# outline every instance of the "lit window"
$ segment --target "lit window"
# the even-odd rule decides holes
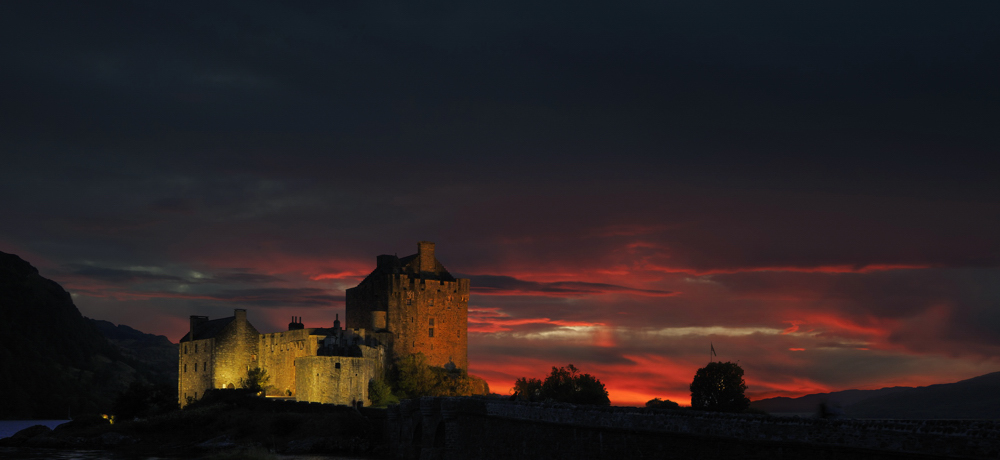
[[[434,337],[434,328],[429,328],[429,337]]]

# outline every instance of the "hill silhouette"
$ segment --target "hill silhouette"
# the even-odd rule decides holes
[[[73,414],[108,412],[116,397],[135,380],[156,383],[163,380],[155,375],[168,371],[152,371],[153,365],[137,356],[129,357],[105,338],[94,323],[81,315],[68,293],[58,283],[40,276],[37,269],[16,255],[0,252],[0,371],[0,394],[4,395],[4,402],[0,407],[0,419],[58,419]]]
[[[1000,371],[989,374],[953,383],[905,389],[901,391],[877,396],[846,408],[846,416],[862,418],[933,419],[1000,419]]]
[[[772,413],[816,414],[821,403],[841,409],[845,416],[855,418],[914,419],[1000,419],[1000,372],[996,372],[954,383],[938,384],[922,387],[894,387],[875,390],[848,390],[839,392],[812,394],[797,398],[779,397],[753,401],[750,407]]]

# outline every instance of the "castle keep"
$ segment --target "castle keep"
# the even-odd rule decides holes
[[[467,370],[467,321],[469,280],[453,278],[435,257],[433,243],[419,242],[417,254],[401,258],[389,255],[378,255],[375,270],[356,287],[346,290],[346,328],[341,328],[339,316],[332,328],[306,328],[299,318],[293,318],[286,331],[260,334],[246,318],[246,309],[237,309],[232,317],[210,320],[204,316],[191,316],[190,331],[180,340],[178,396],[181,406],[198,399],[209,389],[237,388],[249,369],[258,367],[266,371],[270,378],[267,395],[304,401],[334,404],[368,404],[368,382],[381,378],[394,357],[417,353],[425,353],[431,366],[453,366]]]
[[[431,366],[452,366],[468,370],[467,318],[468,314],[469,279],[455,279],[434,256],[435,243],[419,242],[417,254],[402,258],[390,255],[377,256],[377,268],[356,287],[346,290],[346,313],[347,327],[378,331],[385,330],[392,334],[392,342],[388,344],[396,355],[423,353]]]

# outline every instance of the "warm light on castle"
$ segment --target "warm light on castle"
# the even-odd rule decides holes
[[[357,286],[346,291],[346,327],[342,328],[338,317],[332,328],[305,328],[300,319],[293,318],[286,331],[262,334],[246,319],[246,309],[237,309],[232,317],[210,320],[204,316],[191,316],[190,331],[180,340],[178,396],[181,406],[198,399],[209,389],[237,388],[249,369],[260,367],[270,376],[268,396],[292,398],[301,401],[335,404],[369,404],[368,385],[371,380],[383,378],[385,370],[394,357],[418,353],[426,355],[431,366],[468,368],[467,325],[469,280],[453,278],[434,255],[434,243],[419,241],[417,254],[401,258],[390,255],[378,255],[376,269]]]

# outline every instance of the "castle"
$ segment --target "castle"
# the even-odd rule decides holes
[[[368,404],[368,382],[384,378],[385,370],[395,357],[423,352],[430,366],[467,368],[467,324],[469,279],[455,279],[434,256],[434,243],[419,241],[417,254],[401,258],[391,255],[378,255],[375,269],[357,286],[346,291],[346,327],[342,328],[338,317],[332,328],[306,328],[299,318],[293,317],[286,331],[262,334],[246,319],[246,309],[237,309],[232,317],[210,320],[204,316],[190,316],[190,331],[180,340],[178,396],[181,406],[198,399],[209,389],[236,388],[249,370],[258,367],[270,376],[268,396],[286,397],[301,401],[335,404]]]

